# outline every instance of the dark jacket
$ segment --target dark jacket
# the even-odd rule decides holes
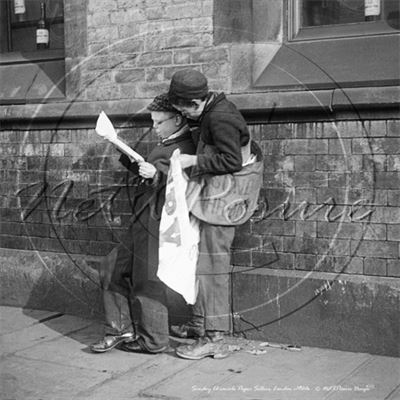
[[[182,153],[191,154],[195,154],[195,147],[189,130],[184,134],[174,139],[168,140],[153,149],[146,160],[154,165],[157,170],[156,176],[154,181],[148,180],[139,185],[134,201],[132,221],[129,232],[130,242],[128,237],[127,245],[132,251],[131,267],[132,275],[132,282],[134,286],[148,280],[159,280],[156,276],[158,265],[159,227],[162,209],[165,199],[165,188],[169,164],[169,160],[174,150],[179,148]],[[133,173],[137,172],[137,163],[131,163],[127,156],[121,155],[120,162]]]
[[[231,173],[241,170],[242,166],[242,160],[241,147],[248,143],[250,136],[245,120],[234,104],[227,100],[223,93],[218,94],[212,93],[210,98],[200,118],[200,135],[197,149],[198,163],[197,168],[194,169],[194,174],[200,174],[209,173],[217,175]]]

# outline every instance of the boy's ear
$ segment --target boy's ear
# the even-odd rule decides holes
[[[183,120],[183,116],[180,114],[178,112],[175,116],[175,122],[176,126],[180,126],[182,124]]]

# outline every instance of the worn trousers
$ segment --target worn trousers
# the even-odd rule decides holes
[[[199,284],[199,290],[197,300],[192,308],[193,316],[193,321],[195,325],[200,325],[202,320],[205,331],[231,331],[231,325],[230,277],[230,251],[235,232],[235,227],[211,225],[201,221],[200,228],[199,258],[196,272]]]
[[[166,294],[166,286],[160,281],[153,281],[149,280],[131,283],[131,251],[122,244],[117,249],[116,259],[114,265],[107,266],[113,269],[111,279],[109,283],[103,286],[103,299],[105,314],[105,335],[120,335],[128,332],[132,332],[136,335],[141,346],[145,349],[151,351],[157,350],[163,346],[168,345],[169,339],[167,299]]]

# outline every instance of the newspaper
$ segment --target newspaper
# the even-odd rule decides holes
[[[180,152],[177,148],[172,155],[170,165],[166,187],[166,200],[163,207],[160,221],[159,260],[157,275],[166,285],[178,293],[181,294],[187,303],[193,305],[196,300],[198,289],[198,281],[196,277],[196,269],[199,252],[198,245],[200,237],[199,230],[199,222],[195,217],[190,217],[186,201],[185,193],[187,185],[187,181],[184,176],[179,160],[179,156]]]
[[[122,152],[137,162],[141,162],[145,160],[140,154],[136,152],[124,142],[120,139],[119,139],[110,119],[109,119],[104,111],[101,112],[97,120],[96,127],[95,129],[96,133],[112,143]]]

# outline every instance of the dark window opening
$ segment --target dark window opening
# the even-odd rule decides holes
[[[37,50],[37,34],[38,24],[41,17],[41,2],[44,5],[46,14],[45,23],[48,30],[48,44],[47,49],[52,50],[56,49],[61,50],[64,48],[64,13],[63,0],[1,0],[0,5],[1,37],[0,53],[15,52],[33,52]]]
[[[398,28],[400,2],[396,0],[288,0],[288,37],[263,72],[257,78],[253,86],[280,90],[284,88],[302,90],[307,89],[326,89],[398,85],[400,81],[399,70],[400,64],[399,55],[400,37]]]
[[[32,102],[45,102],[63,99],[65,91],[64,28],[64,0],[0,0],[0,104],[14,104]]]
[[[378,21],[384,21],[390,26],[394,28],[398,28],[399,1],[395,0],[384,1],[376,0],[319,0],[303,0],[301,3],[301,28],[319,26],[345,24]]]
[[[400,2],[397,0],[293,0],[290,4],[290,20],[291,18],[289,40],[311,40],[316,39],[371,35],[385,33],[395,33],[399,28],[399,18]]]

